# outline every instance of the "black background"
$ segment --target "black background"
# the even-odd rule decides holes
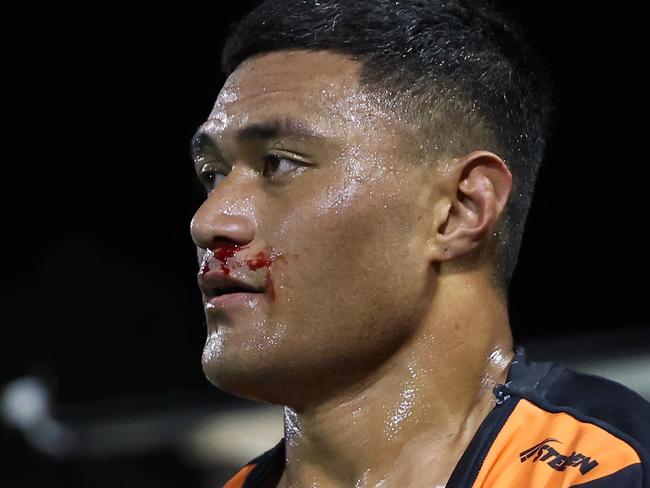
[[[141,12],[124,9],[28,8],[3,16],[2,41],[3,228],[1,384],[26,374],[44,374],[55,388],[57,403],[68,404],[174,391],[198,391],[222,400],[201,373],[200,358],[205,338],[194,247],[189,234],[189,221],[202,200],[194,183],[188,148],[191,136],[208,115],[223,81],[218,71],[219,50],[228,25],[254,2],[238,2],[237,8],[218,6],[206,11],[195,5]],[[648,327],[646,233],[649,166],[646,153],[645,88],[641,86],[640,71],[645,58],[639,17],[627,7],[614,10],[611,4],[528,2],[500,2],[528,28],[530,41],[553,72],[556,84],[557,121],[540,175],[510,296],[511,320],[516,341],[630,326]],[[127,486],[192,486],[191,474],[174,465],[165,452],[118,465],[61,466],[31,452],[15,431],[3,430],[5,479],[14,479],[14,486],[37,486],[47,479],[49,486],[105,486],[97,480]]]

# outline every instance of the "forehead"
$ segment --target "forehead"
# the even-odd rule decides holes
[[[323,97],[330,98],[343,98],[351,95],[358,90],[358,80],[361,64],[340,54],[327,51],[312,51],[298,50],[296,51],[278,51],[262,54],[246,60],[228,77],[215,104],[214,111],[225,105],[242,101],[257,96],[296,92],[306,95],[311,99]]]
[[[298,119],[315,126],[325,133],[335,134],[344,130],[349,134],[366,131],[361,130],[364,126],[382,124],[384,130],[395,131],[402,125],[395,115],[386,111],[377,92],[364,89],[358,82],[362,64],[344,55],[328,51],[291,50],[266,53],[247,59],[228,77],[217,98],[208,120],[209,131],[218,134],[234,131],[246,125],[267,119],[284,117]]]

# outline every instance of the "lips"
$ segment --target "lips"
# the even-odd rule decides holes
[[[198,283],[199,287],[203,293],[208,299],[214,297],[227,294],[238,293],[261,293],[265,291],[265,287],[248,281],[235,278],[232,276],[227,276],[221,271],[217,269],[204,273],[198,274]]]

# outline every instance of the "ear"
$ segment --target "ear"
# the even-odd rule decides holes
[[[434,225],[428,250],[430,260],[440,262],[450,260],[469,253],[486,241],[486,237],[497,222],[507,203],[512,189],[512,175],[503,160],[493,153],[481,150],[473,152],[448,162],[443,171],[439,168],[438,180],[440,185],[440,198],[434,210]]]

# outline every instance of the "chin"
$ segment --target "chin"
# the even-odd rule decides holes
[[[245,364],[232,359],[227,361],[223,358],[206,358],[205,353],[202,362],[202,369],[205,377],[212,385],[221,390],[242,398],[254,401],[284,405],[288,399],[287,395],[293,389],[286,386],[291,384],[282,379],[282,370],[278,375],[277,368],[272,367],[266,368],[259,362],[255,365]]]

